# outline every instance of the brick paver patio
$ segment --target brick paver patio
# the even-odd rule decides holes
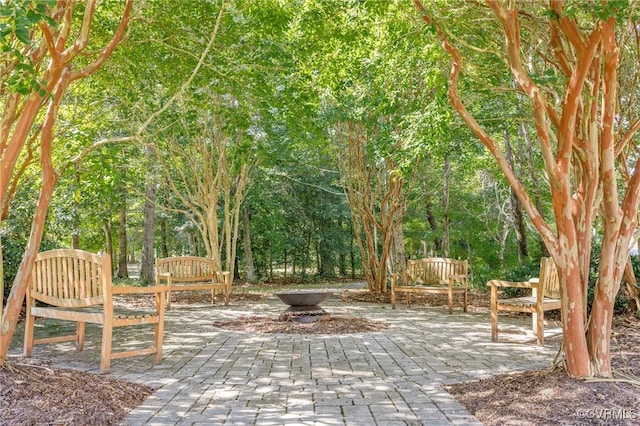
[[[286,308],[276,297],[257,303],[253,302],[195,306],[175,305],[167,313],[163,364],[153,367],[150,357],[126,358],[113,361],[111,374],[115,377],[149,385],[157,391],[127,417],[126,425],[264,425],[297,424],[340,425],[467,425],[480,423],[440,386],[502,373],[548,366],[556,353],[559,339],[550,339],[546,348],[535,346],[533,335],[502,334],[500,343],[491,343],[488,312],[476,312],[448,314],[446,308],[399,305],[395,311],[388,305],[362,303],[348,304],[341,301],[336,293],[322,305],[329,312],[386,321],[390,326],[387,330],[361,334],[321,335],[261,334],[223,330],[212,326],[213,320],[235,318],[244,315],[277,315]],[[33,357],[52,360],[54,365],[97,373],[99,361],[99,328],[88,325],[85,351],[76,353],[71,343],[36,346]],[[119,342],[135,342],[145,332],[131,326],[116,330],[115,335]],[[501,319],[501,327],[529,326],[529,321],[518,319]],[[11,353],[21,353],[21,334],[17,334]],[[548,334],[557,333],[557,329],[548,329]]]

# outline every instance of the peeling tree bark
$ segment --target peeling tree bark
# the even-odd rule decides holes
[[[33,41],[37,47],[30,55],[31,62],[44,71],[37,77],[43,82],[41,88],[34,89],[25,97],[16,93],[9,95],[0,119],[0,211],[3,219],[10,213],[9,206],[20,176],[25,169],[19,162],[22,157],[31,162],[38,138],[42,185],[33,217],[30,236],[2,315],[0,326],[0,364],[4,363],[24,299],[31,269],[36,255],[39,250],[50,200],[59,176],[65,168],[78,161],[93,148],[89,147],[73,158],[63,158],[55,168],[53,161],[54,131],[59,107],[66,90],[71,83],[86,77],[97,71],[113,52],[121,40],[128,24],[133,0],[126,1],[120,22],[111,40],[103,49],[93,53],[85,52],[90,34],[97,0],[88,0],[85,5],[80,26],[74,25],[73,14],[75,1],[59,2],[51,11],[50,17],[58,24],[53,26],[43,20],[38,26],[42,39]],[[79,55],[84,55],[83,62],[89,58],[89,65],[81,66],[74,62]],[[37,124],[37,118],[42,111],[44,117],[39,130],[33,131]],[[69,39],[72,33],[77,36],[74,40]]]
[[[520,57],[525,39],[521,32],[520,9],[525,3],[511,2],[507,5],[497,0],[485,1],[505,34],[505,55],[511,74],[532,105],[537,137],[544,162],[554,209],[555,230],[544,219],[497,144],[466,108],[458,91],[458,81],[463,68],[463,56],[443,29],[425,9],[420,0],[413,1],[425,22],[434,28],[446,52],[452,57],[452,67],[449,79],[449,97],[453,106],[468,126],[491,153],[541,237],[558,268],[561,282],[562,314],[564,353],[569,375],[577,377],[611,376],[610,355],[610,335],[614,301],[629,252],[629,243],[637,226],[640,188],[640,158],[630,157],[634,172],[626,182],[626,189],[619,195],[616,183],[616,158],[630,142],[640,126],[640,120],[631,121],[624,131],[615,134],[618,101],[617,92],[618,47],[616,37],[616,16],[599,20],[587,31],[565,13],[563,1],[550,0],[549,6],[555,15],[537,19],[537,24],[548,24],[551,53],[543,60],[556,66],[556,71],[566,78],[562,103],[547,99],[547,92],[537,84],[523,65]],[[591,315],[588,322],[586,306],[592,232],[601,210],[603,218],[600,268]]]
[[[371,293],[384,293],[387,289],[387,264],[393,248],[393,239],[395,230],[402,218],[401,211],[404,205],[403,179],[394,172],[396,164],[389,158],[384,159],[383,166],[372,164],[366,153],[366,148],[370,140],[363,126],[355,123],[345,123],[340,126],[337,137],[343,149],[337,159],[345,192],[351,211],[355,238],[361,254],[363,271]]]
[[[230,271],[233,280],[240,221],[241,206],[248,188],[250,171],[256,160],[252,149],[248,149],[246,156],[234,155],[232,148],[242,143],[245,137],[244,130],[238,128],[234,134],[229,134],[225,129],[221,114],[215,110],[220,107],[220,97],[216,94],[210,93],[214,105],[212,111],[207,111],[200,121],[201,125],[200,134],[196,136],[186,145],[176,139],[169,137],[163,146],[156,145],[158,162],[165,184],[177,202],[161,206],[168,211],[180,212],[189,218],[197,230],[199,238],[198,242],[202,243],[207,257],[213,260],[217,270]],[[181,122],[181,129],[188,129],[193,123]],[[183,166],[179,171],[175,167],[175,162],[179,159]]]

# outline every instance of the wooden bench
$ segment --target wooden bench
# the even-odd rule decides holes
[[[222,293],[225,301],[225,306],[228,305],[231,288],[230,272],[226,271],[217,271],[212,259],[192,256],[182,256],[157,259],[156,264],[156,283],[159,284],[166,281],[167,289],[167,309],[170,309],[171,303],[171,292],[190,290],[210,290],[212,303],[215,304],[215,297],[216,293]]]
[[[467,260],[458,260],[447,258],[425,258],[417,260],[408,260],[407,269],[404,273],[393,274],[391,280],[391,297],[392,309],[395,309],[397,293],[405,293],[407,297],[407,305],[410,306],[412,294],[434,293],[448,295],[449,314],[453,313],[454,299],[455,294],[462,295],[462,303],[463,311],[467,312],[467,286],[468,264]]]
[[[111,359],[150,354],[155,354],[154,363],[161,363],[164,325],[165,286],[136,287],[114,287],[112,283],[111,260],[109,255],[101,256],[81,250],[59,249],[38,253],[32,270],[31,281],[26,293],[26,313],[24,339],[24,355],[30,357],[34,345],[41,344],[75,341],[77,351],[83,350],[86,323],[102,324],[102,332],[100,370],[106,374],[110,369]],[[141,349],[116,352],[112,351],[113,329],[119,326],[151,324],[155,327],[153,346]],[[36,317],[49,318],[76,322],[75,334],[49,337],[35,338],[34,329]],[[155,294],[155,310],[150,312],[114,309],[113,296],[118,294]]]
[[[536,335],[538,345],[544,345],[544,311],[561,309],[561,305],[558,272],[555,264],[551,258],[541,258],[539,278],[533,278],[525,282],[513,282],[497,280],[491,280],[486,284],[491,287],[491,317],[492,341],[496,342],[498,338],[498,311],[532,313],[533,330]],[[531,296],[505,299],[498,299],[498,289],[507,287],[531,289]]]

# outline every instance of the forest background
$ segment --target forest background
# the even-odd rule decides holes
[[[481,290],[489,278],[524,279],[536,275],[540,257],[548,252],[495,160],[449,105],[448,90],[451,62],[436,37],[427,34],[414,4],[402,1],[204,1],[172,2],[148,0],[131,4],[130,20],[109,59],[81,79],[71,81],[60,96],[51,148],[52,163],[61,165],[47,215],[40,249],[71,247],[112,254],[117,277],[127,277],[129,263],[141,263],[141,279],[152,282],[154,258],[187,253],[211,257],[242,282],[365,277],[372,292],[386,292],[388,272],[403,270],[405,259],[439,255],[470,260],[471,285]],[[495,140],[545,220],[554,222],[554,209],[542,153],[537,149],[533,108],[517,96],[509,71],[490,62],[469,67],[459,83],[474,115]],[[33,127],[7,195],[3,196],[2,243],[4,294],[8,294],[28,246],[42,181],[38,143],[44,123]],[[19,52],[31,44],[44,17],[35,13],[30,1],[3,22],[3,62],[20,64],[19,68],[4,67],[2,100],[6,106],[12,93],[30,93],[38,68]],[[446,10],[452,34],[468,34],[473,43],[490,48],[493,42],[471,4],[431,3]],[[97,8],[85,52],[98,51],[112,39],[123,15],[121,2],[110,1]],[[601,232],[595,226],[592,239],[593,283],[597,278]],[[563,86],[553,72],[535,76],[539,84]],[[69,22],[82,20],[84,9],[77,7]],[[637,159],[637,141],[628,155]],[[77,68],[90,63],[79,55]]]

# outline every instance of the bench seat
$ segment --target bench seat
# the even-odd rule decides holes
[[[491,289],[490,309],[491,329],[491,337],[493,342],[498,341],[498,315],[499,311],[511,312],[532,313],[532,326],[538,345],[544,345],[544,312],[554,310],[561,310],[561,305],[559,283],[559,279],[556,266],[551,258],[542,258],[540,265],[540,277],[536,277],[524,282],[514,282],[498,280],[490,280],[487,284]],[[531,290],[531,296],[511,298],[498,298],[498,289],[505,288],[522,288]]]

